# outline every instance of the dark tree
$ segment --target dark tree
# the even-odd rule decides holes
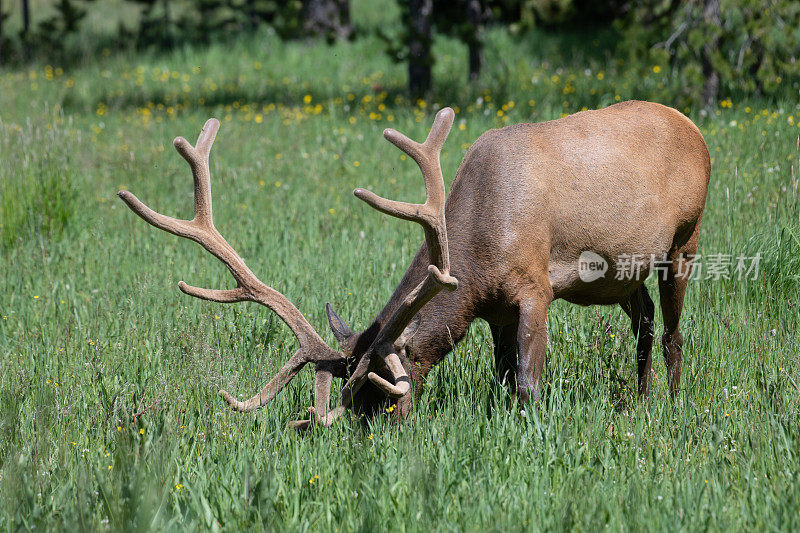
[[[3,10],[2,0],[0,0],[0,61],[3,56],[3,42],[4,38],[3,33],[3,24],[4,20],[7,16]]]
[[[405,23],[407,28],[408,54],[409,92],[414,97],[421,97],[431,89],[431,72],[433,60],[431,48],[432,44],[432,22],[433,0],[406,0]]]
[[[304,32],[309,35],[325,37],[330,42],[337,40],[350,38],[352,34],[352,27],[350,19],[350,13],[349,0],[303,0]]]
[[[167,47],[171,47],[174,42],[174,36],[175,30],[170,7],[170,0],[130,0],[141,6],[141,11],[138,34],[138,41],[140,46],[146,46],[155,45]]]
[[[210,43],[214,37],[228,35],[241,29],[242,26],[249,26],[248,18],[249,10],[246,6],[239,6],[237,10],[231,9],[231,0],[195,0],[193,10],[185,10],[177,23],[183,30],[183,39],[188,38],[195,42]]]
[[[21,34],[24,39],[29,34],[30,28],[30,17],[29,0],[21,0],[22,26]]]
[[[93,0],[59,0],[54,4],[55,14],[39,22],[35,31],[36,35],[31,37],[36,39],[38,43],[57,53],[64,53],[65,39],[79,30],[80,24],[87,14],[86,5]]]
[[[482,57],[483,43],[482,34],[483,26],[489,17],[492,2],[488,0],[436,0],[434,4],[434,23],[436,32],[449,35],[455,37],[467,45],[468,53],[468,80],[473,81],[479,77],[482,65]]]
[[[466,39],[468,47],[469,77],[470,80],[475,80],[479,77],[482,66],[482,49],[483,45],[481,33],[481,28],[484,17],[484,11],[480,0],[467,0],[466,15],[468,25]]]
[[[538,26],[551,29],[580,26],[587,27],[596,27],[600,24],[608,24],[642,3],[642,0],[632,2],[625,0],[607,0],[600,2],[593,0],[541,0],[517,2],[505,2],[501,0],[495,0],[493,4],[507,12],[521,9],[519,14],[525,16],[527,27]],[[653,0],[658,3],[672,2],[675,0]],[[515,9],[507,9],[511,7]]]
[[[246,7],[247,21],[248,25],[250,29],[254,29],[258,27],[261,19],[256,0],[246,0],[245,9]]]
[[[435,59],[432,52],[433,34],[438,33],[455,37],[467,46],[468,74],[469,81],[474,81],[479,77],[482,67],[483,37],[483,26],[487,21],[496,19],[505,22],[510,18],[517,21],[519,10],[500,9],[502,0],[405,0],[402,4],[402,22],[400,31],[378,29],[378,35],[385,43],[387,52],[395,62],[407,62],[409,75],[408,87],[410,95],[415,98],[423,96],[432,88],[432,69]],[[514,13],[509,17],[509,11]]]
[[[719,48],[719,35],[712,35],[706,42],[703,47],[702,56],[702,68],[705,81],[703,88],[702,99],[704,107],[710,107],[714,105],[720,89],[720,77],[719,73],[712,63],[712,56]],[[719,0],[704,0],[703,11],[703,20],[705,24],[713,27],[717,27],[721,24]]]

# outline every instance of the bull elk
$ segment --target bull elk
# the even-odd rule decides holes
[[[154,212],[126,190],[118,194],[148,224],[197,242],[226,265],[238,285],[230,290],[204,289],[178,283],[185,294],[216,302],[254,301],[270,308],[291,328],[300,348],[257,395],[243,402],[220,390],[221,397],[237,411],[249,411],[268,403],[308,362],[315,365],[315,400],[310,412],[318,423],[328,426],[349,407],[366,405],[378,396],[396,399],[405,414],[413,406],[409,371],[414,375],[417,395],[423,378],[465,334],[474,318],[487,320],[493,337],[496,369],[522,403],[539,400],[547,337],[547,308],[557,298],[582,305],[618,303],[629,317],[637,341],[638,391],[643,397],[649,395],[655,307],[643,282],[652,265],[644,263],[638,277],[603,276],[587,281],[579,273],[579,257],[588,251],[607,263],[612,272],[621,256],[666,257],[666,267],[658,282],[665,327],[662,341],[671,398],[677,395],[680,379],[682,342],[679,321],[698,239],[710,175],[710,158],[700,131],[688,118],[672,108],[648,102],[625,102],[595,111],[586,111],[546,123],[514,125],[484,133],[466,152],[446,200],[439,156],[455,116],[449,107],[439,111],[425,143],[417,143],[390,128],[383,136],[415,160],[420,168],[428,191],[425,204],[411,204],[384,199],[365,189],[355,189],[354,195],[385,214],[421,224],[426,238],[389,301],[366,330],[355,334],[327,304],[328,319],[341,351],[330,349],[287,297],[261,282],[215,228],[212,217],[209,153],[220,123],[209,119],[194,147],[180,136],[173,144],[193,170],[196,214],[192,220],[177,220]],[[333,376],[346,379],[337,408],[328,409]],[[291,423],[295,428],[306,428],[310,419]]]

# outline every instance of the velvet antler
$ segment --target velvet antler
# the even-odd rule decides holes
[[[149,208],[130,192],[122,191],[117,194],[134,212],[151,225],[175,235],[193,240],[221,261],[228,269],[237,283],[236,288],[223,290],[198,288],[179,281],[179,289],[188,295],[211,301],[225,303],[251,301],[266,306],[277,314],[295,334],[300,345],[299,349],[258,394],[245,401],[240,401],[224,390],[219,391],[220,396],[236,411],[249,411],[262,406],[274,398],[308,362],[316,365],[315,394],[315,411],[319,421],[327,426],[334,417],[329,417],[328,407],[332,377],[336,375],[343,375],[345,367],[345,357],[339,352],[328,347],[298,309],[282,294],[259,280],[233,248],[216,229],[213,222],[209,159],[211,149],[219,127],[217,119],[210,119],[206,123],[194,147],[182,137],[175,138],[174,146],[189,164],[193,173],[195,214],[192,220],[175,219],[158,213]],[[305,427],[309,421],[297,421],[294,427]]]

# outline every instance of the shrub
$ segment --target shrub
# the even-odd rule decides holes
[[[644,0],[638,3],[616,24],[621,34],[620,51],[626,53],[633,64],[641,64],[643,69],[652,64],[671,64],[671,74],[682,88],[681,96],[685,104],[700,102],[706,105],[712,104],[724,93],[786,96],[798,93],[793,89],[800,76],[800,4],[792,0],[695,0],[684,2],[676,0]]]
[[[613,0],[606,2],[595,2],[587,0],[521,0],[521,7],[523,19],[527,18],[531,24],[552,27],[567,24],[588,24],[593,25],[610,22],[620,14],[623,4],[622,0]]]

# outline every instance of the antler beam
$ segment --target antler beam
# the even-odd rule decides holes
[[[296,375],[308,363],[316,363],[315,398],[316,411],[321,413],[321,423],[327,422],[331,380],[334,374],[343,376],[346,360],[342,354],[328,347],[300,312],[284,295],[260,281],[246,265],[244,261],[216,229],[213,220],[209,159],[211,149],[219,128],[219,121],[210,118],[206,123],[194,147],[182,137],[175,138],[174,146],[191,167],[194,181],[194,217],[190,220],[177,219],[163,215],[151,209],[129,191],[121,191],[117,194],[134,212],[151,225],[175,235],[193,240],[221,261],[229,270],[237,283],[237,288],[223,290],[194,287],[181,281],[178,288],[186,294],[206,300],[223,303],[250,301],[266,306],[278,315],[294,333],[301,347],[257,395],[245,401],[239,401],[226,391],[220,389],[219,394],[236,411],[249,411],[262,406],[274,398]]]

